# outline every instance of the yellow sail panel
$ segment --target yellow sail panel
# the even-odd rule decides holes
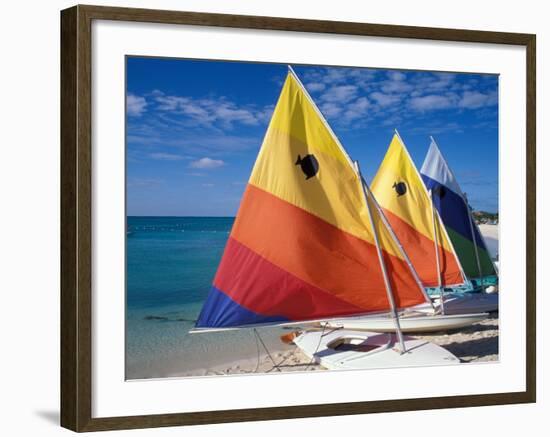
[[[315,151],[320,152],[339,161],[344,165],[349,165],[348,157],[344,153],[332,134],[327,127],[324,121],[319,115],[317,110],[294,77],[289,74],[279,99],[281,103],[274,113],[269,127],[269,131],[274,130],[291,137]]]
[[[382,208],[394,231],[409,257],[425,286],[438,286],[438,279],[436,253],[434,235],[434,216],[432,210],[432,202],[417,170],[399,136],[395,134],[381,165],[371,184],[372,191],[376,199]],[[442,283],[450,285],[464,283],[460,265],[438,215],[436,213],[436,230],[440,256]]]
[[[343,231],[370,243],[374,242],[360,184],[356,172],[304,92],[293,76],[289,74],[276,107],[261,150],[250,178],[249,183],[320,218]],[[392,240],[383,239],[384,249],[393,255],[401,256]]]
[[[398,135],[395,133],[380,167],[371,184],[371,189],[378,202],[383,208],[388,209],[428,238],[432,238],[433,232],[433,225],[431,215],[431,201],[427,196],[425,187]]]

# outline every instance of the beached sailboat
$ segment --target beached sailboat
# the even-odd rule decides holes
[[[461,189],[455,176],[432,136],[430,146],[420,172],[426,186],[433,194],[433,203],[441,218],[469,282],[465,292],[450,288],[446,290],[444,303],[447,313],[456,313],[472,311],[498,311],[498,293],[485,293],[486,286],[495,285],[498,277],[497,271],[492,261],[484,239],[475,221],[472,216],[472,212],[465,195]]]
[[[299,346],[306,356],[328,369],[335,370],[354,370],[368,368],[384,368],[397,366],[402,367],[424,366],[432,364],[456,364],[460,361],[449,352],[433,343],[411,337],[405,336],[404,341],[409,352],[401,355],[396,360],[395,340],[393,334],[383,333],[371,333],[346,329],[338,330],[325,329],[295,338],[294,343]],[[419,349],[423,350],[421,354],[410,353]]]
[[[378,334],[348,332],[341,336],[342,343],[359,345],[357,352],[364,358],[355,362],[356,368],[404,366],[414,357],[415,365],[447,364],[459,360],[443,348],[426,342],[410,346],[411,339],[403,338],[399,325],[398,310],[430,301],[395,237],[390,231],[367,186],[363,184],[358,164],[353,163],[293,71],[290,68],[240,205],[239,210],[211,289],[197,321],[194,331],[275,325],[305,324],[375,312],[390,312],[395,331],[382,345]],[[308,345],[321,343],[322,330],[306,330],[294,342],[307,353],[316,356],[321,350],[311,350]],[[338,355],[338,349],[327,344],[322,353],[324,357]]]
[[[465,284],[466,277],[439,215],[433,204],[430,193],[426,188],[403,141],[396,130],[385,156],[372,182],[371,187],[377,207],[381,210],[381,214],[388,222],[388,227],[402,247],[407,258],[417,273],[419,280],[424,287],[434,287],[443,294],[443,288]],[[439,306],[437,313],[431,305],[421,305],[403,312],[400,317],[401,327],[404,332],[423,332],[456,329],[476,323],[486,318],[487,314],[478,310],[465,313],[447,312],[445,305]],[[387,332],[389,328],[387,315],[369,315],[330,322],[330,327],[342,327],[346,329],[362,329],[380,332]]]
[[[482,321],[488,317],[488,313],[462,313],[458,312],[451,314],[445,314],[435,313],[431,310],[429,305],[422,305],[410,309],[404,310],[399,313],[399,318],[401,331],[405,333],[418,333],[439,332],[463,328]],[[391,317],[386,313],[382,314],[350,317],[338,320],[332,320],[327,323],[327,327],[332,328],[358,330],[364,330],[382,333],[387,333],[395,331]]]

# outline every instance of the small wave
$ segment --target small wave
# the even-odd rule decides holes
[[[188,318],[180,317],[173,318],[165,316],[149,315],[148,315],[144,317],[144,320],[153,321],[160,321],[171,322],[169,321],[178,322],[188,322],[195,323],[197,319],[192,319]]]

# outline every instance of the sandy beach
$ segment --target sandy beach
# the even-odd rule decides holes
[[[487,319],[468,327],[453,331],[414,335],[414,337],[423,339],[442,346],[459,358],[462,363],[481,362],[494,362],[498,360],[499,331],[497,314],[493,314]],[[276,368],[270,358],[265,353],[261,354],[259,359],[237,362],[229,366],[213,368],[203,374],[208,375],[218,375],[304,371],[327,370],[310,360],[294,345],[285,350],[278,350],[271,356],[278,365]]]
[[[498,256],[498,251],[499,227],[500,226],[496,225],[483,224],[478,226],[483,236],[488,249],[490,254],[493,259]]]

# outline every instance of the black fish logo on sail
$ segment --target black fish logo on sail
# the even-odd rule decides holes
[[[319,164],[317,160],[314,155],[308,154],[302,158],[299,154],[294,165],[300,165],[302,171],[306,176],[306,180],[310,179],[318,173],[319,169]]]
[[[445,187],[441,185],[434,187],[432,191],[434,194],[435,195],[441,199],[445,197],[447,191]]]
[[[395,182],[392,187],[396,192],[398,196],[399,197],[407,193],[407,186],[405,182],[401,181],[402,182]]]

